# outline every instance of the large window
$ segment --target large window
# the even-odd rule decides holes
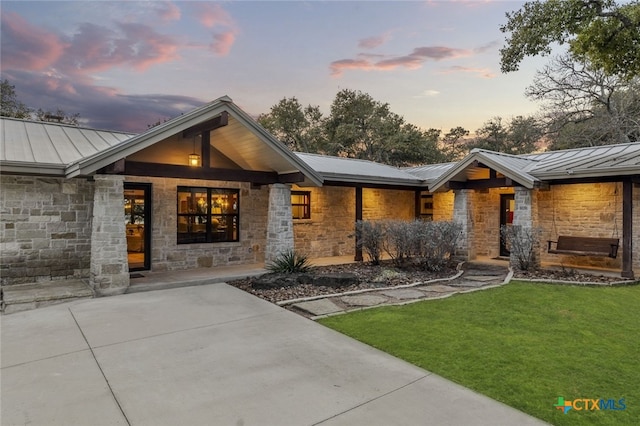
[[[194,243],[226,242],[239,241],[239,191],[235,189],[202,188],[194,187],[178,187],[177,216],[177,244]]]
[[[293,219],[310,219],[311,215],[310,200],[311,196],[309,191],[292,191],[291,193],[292,213]]]

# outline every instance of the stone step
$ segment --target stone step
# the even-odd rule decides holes
[[[8,314],[75,300],[95,297],[94,293],[86,281],[78,279],[73,280],[61,280],[6,286],[2,286],[2,314]]]

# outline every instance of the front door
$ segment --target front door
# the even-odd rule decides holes
[[[513,221],[513,217],[515,208],[515,200],[513,194],[500,194],[500,230],[504,226],[508,227],[512,225]],[[510,252],[505,241],[500,236],[500,256],[509,256]],[[500,231],[498,235],[501,235]]]
[[[129,183],[124,183],[124,207],[127,247],[129,271],[150,270],[151,203],[151,184]]]

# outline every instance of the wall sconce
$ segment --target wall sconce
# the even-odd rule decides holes
[[[198,167],[201,165],[200,162],[200,155],[196,153],[195,144],[195,134],[193,137],[193,153],[188,155],[188,164],[193,167]]]

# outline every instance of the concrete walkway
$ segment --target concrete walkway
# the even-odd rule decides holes
[[[538,425],[543,423],[518,411],[351,339],[298,315],[223,283],[219,283],[79,301],[7,315],[1,318],[1,391],[2,425],[306,425]]]

